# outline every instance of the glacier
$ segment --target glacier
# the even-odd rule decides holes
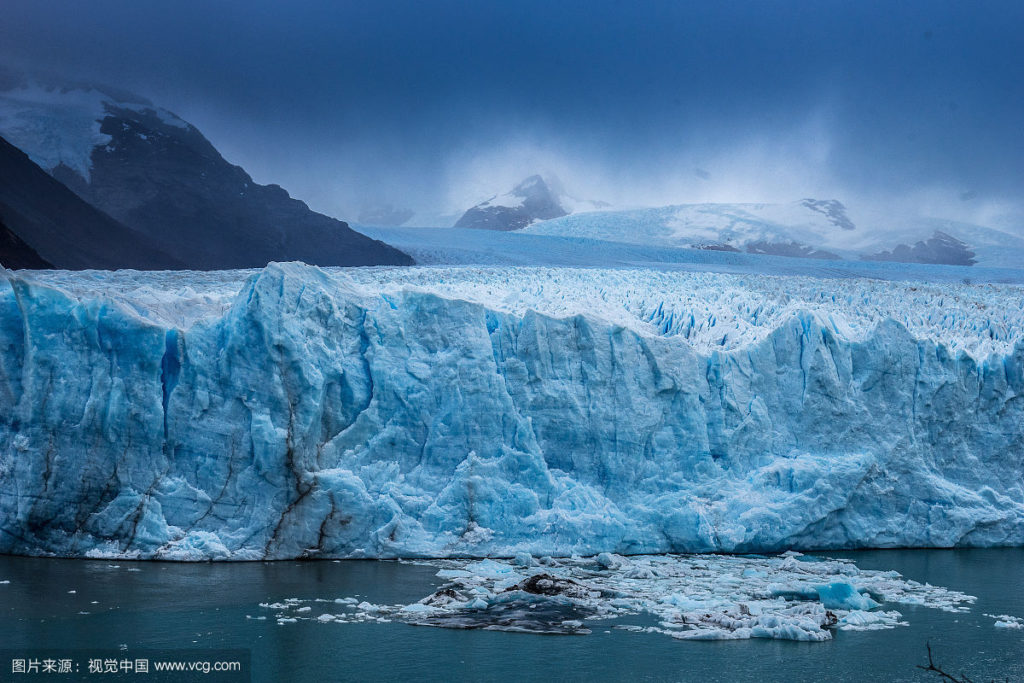
[[[534,234],[532,230],[504,232],[453,228],[388,228],[359,226],[360,232],[395,247],[412,256],[417,264],[437,266],[547,266],[626,268],[785,275],[837,278],[864,278],[905,281],[918,280],[923,281],[1024,283],[1024,271],[1019,268],[1022,259],[1009,242],[997,247],[978,247],[980,255],[990,248],[1002,254],[998,260],[983,255],[984,265],[967,266],[852,260],[838,261],[699,249],[677,246],[657,246],[657,240],[645,245],[616,240],[614,234],[600,235],[596,238],[554,234]]]
[[[296,558],[492,557],[715,552],[735,553],[876,547],[1000,546],[1024,544],[1024,291],[1015,285],[909,282],[594,268],[315,268],[294,262],[257,270],[209,272],[3,272],[0,296],[0,552],[33,555],[199,560],[246,560]]]
[[[804,200],[782,204],[734,203],[683,204],[658,207],[613,210],[607,209],[572,214],[534,223],[523,230],[527,235],[583,239],[629,243],[646,247],[700,247],[729,245],[742,250],[755,243],[784,244],[795,242],[846,259],[873,258],[878,252],[891,250],[899,244],[913,245],[940,232],[969,244],[979,266],[1018,269],[1024,254],[1024,238],[1019,229],[997,223],[997,227],[897,210],[893,207],[874,207],[858,203],[849,207],[835,200]]]

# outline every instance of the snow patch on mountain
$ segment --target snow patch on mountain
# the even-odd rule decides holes
[[[8,90],[0,90],[0,135],[27,154],[38,166],[51,173],[61,165],[77,173],[88,183],[91,176],[93,150],[111,143],[112,137],[101,132],[101,123],[110,113],[111,106],[141,113],[153,113],[163,124],[189,130],[189,124],[171,112],[129,95],[119,96],[102,87],[79,84],[62,86],[45,84],[31,79],[23,79]]]
[[[533,175],[520,182],[508,193],[493,197],[471,208],[455,223],[455,227],[506,231],[519,230],[539,220],[554,218],[565,215],[567,211],[560,205],[558,196],[539,175]]]
[[[849,220],[838,204],[828,204],[833,210],[832,215],[819,209],[819,204],[805,201],[788,204],[698,204],[618,211],[600,211],[570,215],[530,226],[526,231],[535,234],[558,235],[665,246],[728,247],[743,251],[747,245],[793,244],[814,247],[847,250],[850,239],[836,234],[851,232],[844,224]]]
[[[49,172],[62,165],[78,173],[85,179],[89,179],[92,166],[91,157],[94,148],[110,143],[111,137],[100,132],[100,123],[105,115],[105,105],[110,99],[96,89],[64,90],[31,83],[12,90],[0,91],[0,134],[15,146],[25,151],[34,162]]]

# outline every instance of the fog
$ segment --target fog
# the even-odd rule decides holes
[[[1024,187],[1024,37],[1024,5],[1018,2],[653,2],[642,5],[608,0],[560,3],[400,2],[177,2],[5,0],[0,23],[0,63],[129,88],[196,124],[229,160],[246,168],[258,181],[278,183],[316,209],[348,220],[381,205],[412,209],[417,223],[441,222],[534,172],[555,176],[574,197],[631,206],[707,201],[787,201],[815,195],[988,223],[1021,214],[1020,188]]]

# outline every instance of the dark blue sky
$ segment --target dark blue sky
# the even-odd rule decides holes
[[[5,63],[109,82],[146,95],[198,125],[232,162],[243,164],[260,182],[278,182],[317,208],[348,218],[365,206],[388,202],[435,214],[454,211],[535,171],[557,174],[571,194],[629,204],[708,200],[787,200],[812,195],[920,203],[924,208],[970,213],[1019,205],[1024,176],[1024,2],[857,1],[635,2],[272,2],[92,0],[4,0],[0,24],[0,57]]]

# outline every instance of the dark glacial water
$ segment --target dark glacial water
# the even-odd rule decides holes
[[[248,650],[253,681],[418,680],[490,680],[867,681],[938,681],[938,676],[914,668],[926,660],[925,643],[930,641],[938,662],[955,675],[965,674],[974,681],[1024,681],[1024,629],[1000,629],[986,613],[1024,616],[1024,549],[984,550],[901,550],[822,554],[853,559],[861,569],[896,570],[906,577],[978,596],[969,612],[953,613],[906,605],[897,606],[910,626],[870,632],[836,632],[834,640],[818,643],[764,640],[694,642],[612,628],[616,622],[595,622],[589,635],[561,636],[420,627],[399,623],[320,623],[313,621],[280,624],[259,604],[287,600],[356,596],[374,603],[412,603],[442,585],[434,567],[388,562],[306,562],[186,564],[0,557],[0,590],[0,680],[114,680],[113,675],[85,673],[34,675],[12,673],[10,658],[39,649],[84,658],[92,651],[115,651],[129,657],[141,652],[175,648]],[[160,680],[153,675],[136,674],[123,680]],[[194,680],[230,680],[199,674]],[[638,617],[628,623],[644,625]]]

